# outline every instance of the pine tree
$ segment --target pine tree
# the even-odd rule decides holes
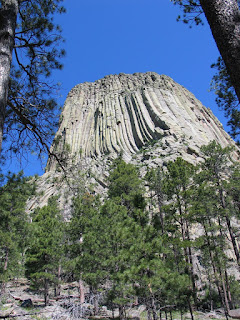
[[[102,284],[106,282],[108,272],[106,271],[104,266],[108,254],[106,237],[108,230],[109,224],[101,214],[100,209],[101,205],[98,197],[93,196],[88,192],[86,192],[82,195],[80,195],[74,199],[73,208],[73,214],[71,220],[67,226],[68,242],[67,248],[69,256],[68,270],[72,272],[74,279],[78,281],[85,281],[90,287],[94,302],[94,312],[98,313],[98,289]]]
[[[192,252],[194,243],[190,233],[193,224],[191,210],[192,180],[195,170],[194,166],[181,158],[178,158],[174,161],[169,161],[167,164],[167,171],[163,183],[163,187],[164,191],[167,196],[168,203],[164,207],[166,225],[167,231],[171,236],[173,244],[173,248],[180,274],[186,272],[191,280],[192,286],[192,291],[188,298],[188,303],[192,317],[193,317],[193,313],[191,301],[191,294],[193,298],[196,306],[197,304],[197,289],[195,281],[196,275],[193,266],[193,254]]]
[[[230,196],[233,202],[234,210],[236,216],[239,220],[240,214],[240,165],[235,163],[234,163],[232,167],[231,168],[231,173],[227,190],[228,195]]]
[[[110,244],[110,248],[114,248],[113,256],[108,255],[109,259],[108,263],[110,274],[110,280],[112,284],[111,296],[113,300],[119,307],[120,317],[124,317],[124,305],[130,301],[136,296],[145,302],[149,316],[152,314],[153,318],[157,320],[157,309],[162,305],[171,303],[180,305],[180,300],[185,304],[189,301],[191,294],[189,290],[190,280],[186,274],[179,274],[177,266],[174,262],[173,251],[166,235],[161,234],[154,223],[150,219],[149,212],[145,209],[146,203],[143,194],[142,180],[139,179],[136,168],[130,164],[125,164],[120,157],[114,164],[109,176],[109,199],[104,205],[102,209],[102,214],[108,217],[106,220],[111,226],[108,232]]]
[[[218,217],[219,221],[219,225],[222,226],[225,222],[227,227],[231,240],[237,263],[240,267],[240,255],[238,247],[236,241],[236,236],[232,227],[231,217],[235,215],[232,199],[228,194],[227,190],[229,189],[229,180],[231,176],[232,167],[231,154],[231,148],[227,147],[223,148],[218,144],[214,141],[208,145],[201,148],[201,150],[205,159],[204,163],[202,165],[202,177],[215,192],[213,195],[215,199],[217,208],[219,213]]]
[[[195,176],[195,182],[196,186],[192,204],[192,212],[194,216],[194,220],[198,223],[198,228],[203,231],[200,232],[196,241],[196,247],[198,250],[198,256],[200,264],[200,272],[206,276],[207,280],[205,283],[205,290],[208,291],[209,297],[208,302],[211,309],[218,306],[220,306],[215,303],[220,302],[224,308],[227,315],[227,311],[229,302],[226,295],[227,271],[229,263],[225,251],[228,247],[225,235],[225,228],[219,224],[218,207],[216,206],[215,195],[215,188],[210,187],[205,179],[202,180],[202,171],[200,171],[198,175]],[[216,301],[216,289],[219,297],[217,302]]]
[[[239,251],[237,245],[237,234],[232,225],[232,217],[237,218],[238,211],[233,192],[238,190],[238,179],[234,179],[238,176],[238,168],[234,166],[231,157],[232,148],[229,147],[223,148],[214,141],[208,145],[201,148],[205,160],[200,166],[200,170],[196,178],[195,182],[197,186],[193,204],[193,212],[195,212],[195,218],[198,223],[202,225],[203,231],[203,235],[199,238],[200,248],[202,255],[201,260],[207,272],[209,287],[213,293],[214,288],[217,288],[220,299],[227,315],[229,310],[232,306],[232,300],[230,292],[229,282],[230,277],[228,273],[229,259],[225,251],[230,248],[229,244],[231,243],[234,254],[235,252],[236,261],[239,266]],[[230,243],[227,239],[231,239]]]
[[[239,143],[240,129],[240,111],[238,107],[239,103],[238,98],[232,85],[231,80],[223,60],[220,56],[215,63],[211,64],[211,68],[215,68],[216,72],[212,79],[210,89],[217,95],[216,102],[220,110],[224,110],[225,117],[229,119],[227,123],[231,130],[230,132],[229,132],[233,139],[237,139],[238,144]]]
[[[121,156],[114,161],[108,178],[109,182],[108,194],[109,198],[114,200],[115,202],[124,206],[128,208],[129,214],[135,209],[143,209],[146,205],[144,200],[143,193],[143,182],[139,178],[138,174],[137,169],[133,164],[128,163],[128,164],[124,162]]]
[[[222,0],[170,0],[175,4],[179,5],[183,12],[183,23],[195,22],[197,26],[203,23],[201,16],[204,13],[208,22],[220,53],[221,55],[216,64],[212,65],[217,69],[217,73],[213,78],[214,89],[218,97],[216,101],[221,109],[223,107],[226,116],[230,119],[228,123],[231,128],[231,133],[234,138],[239,137],[240,121],[240,112],[239,108],[240,96],[239,75],[240,73],[239,64],[235,62],[239,60],[239,48],[240,44],[239,40],[240,32],[238,26],[237,28],[240,15],[240,0],[230,0],[226,1]],[[180,20],[181,16],[177,18]]]
[[[48,204],[40,209],[36,209],[32,217],[31,230],[31,242],[27,251],[27,257],[25,266],[26,270],[26,275],[31,281],[34,288],[43,290],[45,305],[49,305],[49,288],[51,284],[57,284],[59,280],[58,275],[58,269],[62,261],[62,256],[64,249],[64,243],[63,222],[58,207],[56,198],[54,196],[48,200]]]
[[[75,199],[74,204],[74,211],[72,219],[69,225],[70,234],[69,243],[69,248],[72,259],[72,263],[73,271],[78,279],[80,278],[86,282],[90,287],[96,297],[101,287],[107,283],[112,285],[108,295],[112,301],[119,306],[120,314],[123,319],[124,315],[124,305],[133,295],[132,282],[129,278],[129,271],[132,264],[137,263],[137,260],[134,248],[137,242],[140,242],[143,235],[143,230],[148,221],[148,214],[144,211],[145,203],[142,193],[142,183],[138,176],[136,168],[132,164],[127,164],[119,157],[114,163],[109,176],[109,198],[101,206],[99,199],[88,193]],[[95,298],[95,312],[97,312],[98,304]]]
[[[27,178],[23,177],[23,171],[18,174],[8,175],[6,184],[0,188],[0,281],[2,284],[2,294],[5,290],[5,284],[11,277],[20,275],[23,270],[24,255],[28,241],[28,231],[29,229],[27,216],[25,212],[26,201],[34,192],[35,186],[29,182]]]
[[[160,228],[162,235],[164,234],[164,215],[163,208],[165,200],[165,196],[163,188],[163,185],[164,173],[162,169],[158,167],[159,168],[149,170],[145,176],[145,179],[149,188],[150,194],[150,199],[149,204],[150,206],[150,211],[152,222],[155,226]],[[155,210],[155,207],[157,207],[157,210]],[[152,209],[151,206],[152,206],[154,207]]]
[[[0,72],[1,76],[0,81],[0,153],[2,148],[2,140],[4,136],[8,141],[8,147],[13,152],[17,153],[24,152],[25,148],[36,151],[41,155],[42,150],[49,152],[49,141],[57,124],[56,117],[56,102],[53,97],[57,87],[49,80],[52,70],[61,69],[62,65],[59,61],[65,52],[59,48],[59,44],[62,40],[60,27],[54,24],[54,15],[65,11],[61,4],[63,0],[34,0],[30,2],[23,0],[1,0],[0,13],[0,30],[1,34],[0,43]]]

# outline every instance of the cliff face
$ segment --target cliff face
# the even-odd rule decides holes
[[[168,77],[151,72],[146,73],[110,75],[93,83],[87,83],[79,84],[71,90],[67,97],[61,117],[59,128],[53,143],[52,150],[61,159],[65,159],[65,164],[71,186],[70,189],[65,179],[61,179],[62,174],[55,158],[51,158],[48,162],[46,172],[38,181],[39,191],[43,191],[44,195],[36,198],[29,202],[29,210],[39,205],[45,205],[49,196],[60,193],[60,203],[66,217],[71,213],[69,200],[77,188],[85,183],[94,185],[95,191],[103,194],[106,190],[106,178],[111,161],[121,152],[125,161],[134,163],[139,166],[142,177],[149,168],[162,165],[167,161],[182,157],[193,164],[201,160],[200,148],[214,139],[224,147],[235,143],[223,129],[221,124],[209,109],[205,107],[187,90]]]
[[[133,155],[150,143],[161,140],[173,140],[177,142],[183,139],[197,149],[202,145],[214,140],[225,146],[231,141],[219,122],[209,109],[205,108],[191,93],[168,77],[151,72],[143,74],[139,73],[131,75],[124,74],[107,76],[93,83],[85,83],[78,85],[71,90],[66,100],[61,118],[61,122],[52,148],[59,153],[67,151],[76,162],[86,158],[96,159],[105,155],[123,153],[126,159],[130,161]],[[56,164],[53,160],[48,165],[47,172],[55,169]]]

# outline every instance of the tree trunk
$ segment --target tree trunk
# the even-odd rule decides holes
[[[151,306],[152,310],[153,320],[157,320],[158,316],[157,318],[157,312],[155,302],[154,296],[152,294],[151,301]]]
[[[193,264],[192,251],[191,247],[188,247],[188,251],[189,265],[189,269],[191,277],[193,292],[193,297],[195,306],[197,306],[198,302],[197,295],[197,287],[196,287],[194,271]],[[189,228],[188,223],[186,220],[186,235],[189,242],[191,241],[190,236]]]
[[[217,46],[223,59],[231,79],[232,84],[235,89],[239,102],[240,100],[240,12],[237,0],[200,0],[200,3],[207,19]]]
[[[119,305],[119,319],[121,320],[125,320],[125,316],[124,307],[123,305]]]
[[[165,319],[168,320],[167,311],[165,308]]]
[[[219,279],[217,272],[219,273],[221,280],[222,278],[222,272],[218,257],[217,257],[216,253],[214,257],[213,258],[212,251],[209,249],[211,248],[210,239],[206,227],[206,226],[203,222],[204,229],[205,231],[205,235],[208,245],[209,256],[211,261],[212,267],[214,272],[215,280],[217,287],[220,299],[221,299],[224,310],[225,316],[227,320],[228,318],[228,312],[229,306],[228,302],[227,297],[224,291],[225,289],[225,285],[226,284],[222,283],[224,285],[220,286]],[[209,218],[208,220],[209,226],[212,228],[211,220]],[[211,238],[214,239],[214,236],[212,229],[211,232]],[[215,249],[216,245],[214,240],[213,241],[214,246],[213,246]],[[215,265],[215,263],[216,261],[217,265]],[[221,230],[220,228],[220,232],[221,234]]]
[[[0,154],[2,148],[3,130],[5,118],[6,109],[8,92],[8,87],[10,75],[10,71],[12,58],[12,53],[14,45],[15,32],[17,16],[18,12],[18,0],[1,0],[2,6],[0,9]]]
[[[60,296],[61,292],[61,267],[59,264],[58,269],[58,281],[57,285],[55,289],[55,296]]]
[[[79,294],[80,302],[81,304],[85,303],[85,292],[83,282],[80,278],[79,283]]]
[[[212,312],[214,309],[214,304],[212,294],[212,286],[210,274],[211,273],[207,272],[207,276],[209,285],[209,295],[210,303],[209,301],[210,305],[210,311]]]
[[[232,299],[230,289],[229,281],[227,272],[225,269],[225,276],[227,291],[228,296],[229,308],[230,310],[233,309]]]
[[[191,304],[190,297],[188,300],[188,304],[191,317],[191,320],[194,320],[193,309]]]
[[[183,311],[181,309],[180,312],[181,320],[183,320]]]
[[[193,266],[192,255],[191,247],[184,247],[184,251],[185,259],[187,267],[187,271],[192,283],[192,287],[194,302],[195,305],[197,305],[197,293],[195,282],[195,278],[193,270]],[[190,238],[188,222],[183,218],[183,213],[180,205],[179,207],[180,219],[181,230],[182,238],[183,241],[188,240],[189,242],[191,241]],[[185,212],[187,212],[186,207],[185,208]]]
[[[98,315],[99,311],[99,301],[97,291],[94,291],[94,297],[93,301],[94,309],[93,308],[94,312],[94,315]]]
[[[223,289],[224,296],[226,307],[226,312],[228,316],[229,313],[229,309],[230,311],[229,305],[227,292],[224,279],[223,275],[221,274],[222,285]]]
[[[164,218],[162,210],[162,198],[161,194],[159,194],[157,195],[158,201],[158,206],[160,218],[161,228],[161,232],[163,236],[164,233]]]
[[[238,266],[240,267],[240,256],[236,240],[236,238],[232,229],[231,222],[228,216],[226,215],[225,217],[228,229],[231,239],[232,244],[236,258]],[[220,200],[222,208],[226,211],[226,202],[224,196],[224,191],[220,184],[220,180],[218,177],[218,182],[217,182],[219,193]],[[219,222],[220,230],[222,229],[221,226],[221,222],[219,218]],[[222,235],[222,232],[221,233]]]
[[[237,263],[240,268],[240,258],[239,251],[237,245],[235,236],[233,232],[230,220],[227,216],[225,217],[229,233],[230,234],[231,240],[233,247],[237,262]]]
[[[4,274],[7,270],[8,266],[9,255],[9,251],[7,247],[5,250],[5,258],[3,270]],[[5,278],[2,282],[1,290],[1,294],[5,294],[6,288],[6,283]]]
[[[50,301],[49,300],[49,284],[47,279],[45,279],[44,282],[44,300],[45,306],[48,306]]]

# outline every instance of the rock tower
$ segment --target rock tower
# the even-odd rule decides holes
[[[148,168],[163,164],[167,161],[175,159],[179,156],[190,162],[195,163],[201,160],[200,147],[214,139],[224,147],[235,143],[224,130],[221,124],[209,109],[203,106],[200,101],[195,98],[193,94],[167,76],[151,72],[143,73],[111,75],[92,83],[85,83],[75,86],[69,93],[63,109],[58,130],[52,146],[52,151],[65,161],[66,171],[73,173],[72,179],[78,179],[79,172],[86,173],[89,182],[96,186],[96,192],[103,192],[106,187],[105,180],[108,168],[112,160],[121,152],[125,160],[140,166],[141,173],[144,174]],[[61,174],[55,157],[48,160],[46,172],[40,180],[39,188],[44,190],[45,196],[37,201],[41,205],[45,204],[48,197],[62,190],[62,194],[68,189],[67,185],[60,188],[57,182]],[[29,207],[35,207],[33,201]]]
[[[69,93],[64,106],[58,131],[54,142],[53,149],[58,152],[69,151],[76,161],[86,158],[96,159],[105,155],[123,153],[129,161],[135,153],[139,152],[143,147],[154,141],[166,140],[177,141],[183,139],[198,149],[202,145],[215,140],[224,146],[233,142],[223,129],[220,123],[210,110],[203,106],[190,92],[167,76],[157,74],[153,72],[144,73],[111,75],[92,83],[85,83],[75,86]],[[50,160],[47,171],[54,170],[56,163]]]

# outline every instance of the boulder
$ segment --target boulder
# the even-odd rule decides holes
[[[229,311],[229,316],[235,319],[240,319],[240,308],[232,310]]]

